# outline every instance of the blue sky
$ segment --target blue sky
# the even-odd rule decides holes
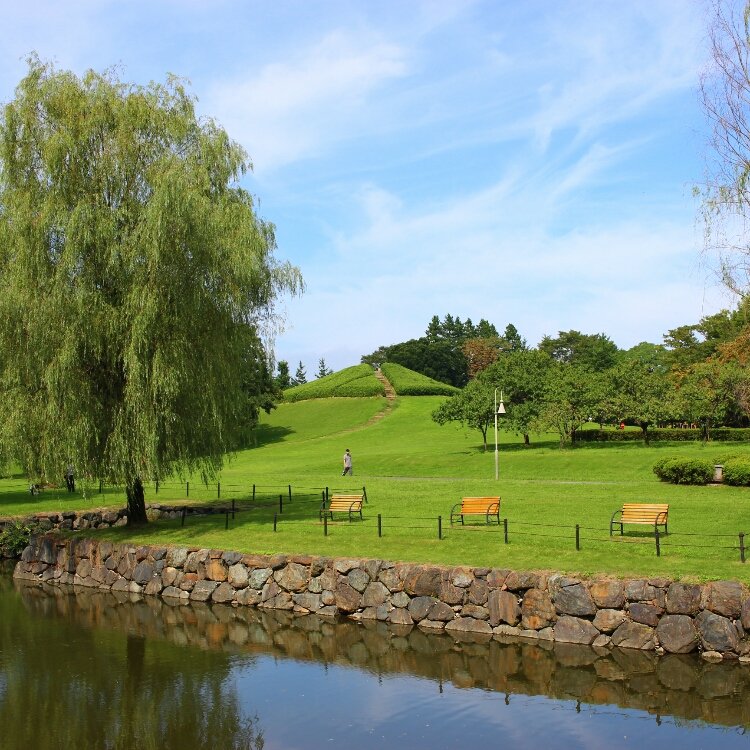
[[[705,6],[701,0],[590,0],[316,1],[70,0],[65,2],[1,0],[0,100],[9,101],[30,52],[76,73],[118,65],[122,79],[144,84],[172,73],[188,78],[202,114],[213,116],[247,149],[255,167],[245,186],[258,197],[261,215],[277,225],[278,256],[301,267],[308,288],[303,297],[281,303],[286,329],[274,339],[277,357],[314,373],[321,356],[334,370],[355,363],[377,347],[422,335],[432,315],[491,320],[501,331],[511,321],[532,346],[544,335],[573,328],[588,333],[606,333],[623,349],[645,340],[659,343],[666,330],[732,305],[702,254],[702,233],[692,188],[702,180],[708,131],[698,104],[697,83],[707,59]]]

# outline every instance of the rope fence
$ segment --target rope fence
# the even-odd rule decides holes
[[[583,546],[616,544],[650,546],[658,557],[671,550],[709,550],[736,553],[742,563],[746,563],[747,551],[744,532],[719,534],[703,532],[661,532],[658,528],[638,536],[609,535],[600,527],[578,524],[562,525],[531,521],[511,521],[504,517],[499,524],[466,524],[445,522],[443,516],[413,516],[377,514],[375,519],[369,518],[336,520],[324,511],[333,495],[352,495],[352,487],[308,486],[227,482],[193,484],[173,480],[152,483],[156,497],[162,491],[183,493],[186,499],[200,495],[202,500],[224,501],[228,504],[182,506],[178,516],[183,527],[188,517],[193,521],[203,517],[223,515],[225,528],[230,529],[230,521],[236,521],[237,514],[251,513],[273,524],[274,533],[290,517],[290,505],[294,521],[315,520],[327,537],[330,529],[362,524],[369,528],[371,520],[376,520],[378,539],[393,530],[423,532],[440,540],[463,533],[480,533],[498,535],[504,544],[511,544],[515,538],[529,538],[559,542],[561,546],[574,545],[578,552]],[[122,488],[99,483],[99,492]],[[361,486],[362,505],[368,504],[366,487]],[[314,504],[316,514],[308,516]],[[153,505],[159,507],[158,499]]]

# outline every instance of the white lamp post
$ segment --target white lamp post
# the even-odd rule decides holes
[[[494,422],[495,444],[495,480],[498,480],[499,476],[498,451],[498,415],[502,415],[506,413],[503,401],[503,394],[502,389],[500,395],[500,401],[498,406],[497,394],[498,388],[495,388],[494,395]]]

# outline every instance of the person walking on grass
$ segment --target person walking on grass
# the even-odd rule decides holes
[[[352,458],[350,449],[347,448],[343,457],[343,468],[342,477],[348,474],[353,477]]]

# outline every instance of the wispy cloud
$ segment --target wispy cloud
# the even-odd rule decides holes
[[[302,51],[292,60],[276,61],[229,81],[222,81],[211,89],[206,98],[207,108],[240,140],[252,151],[258,170],[263,171],[320,154],[322,149],[353,136],[361,136],[368,129],[367,114],[370,95],[385,83],[408,74],[408,54],[405,49],[371,35],[353,37],[336,30],[310,48]]]
[[[448,313],[515,324],[530,341],[566,328],[606,331],[619,345],[659,339],[664,331],[727,303],[712,291],[706,294],[689,184],[700,177],[700,161],[695,151],[702,127],[694,91],[704,58],[702,4],[657,0],[578,2],[467,0],[382,0],[376,4],[334,0],[316,7],[302,0],[279,3],[109,1],[75,0],[62,4],[41,0],[33,4],[8,4],[0,37],[0,99],[8,100],[24,67],[19,57],[31,50],[77,71],[122,63],[124,78],[143,83],[172,72],[192,79],[202,114],[215,117],[247,148],[257,172],[246,184],[259,194],[263,216],[277,223],[280,253],[302,267],[309,292],[287,305],[289,331],[278,339],[279,355],[312,368],[321,354],[337,367],[352,363],[375,346],[421,335],[431,315]]]

